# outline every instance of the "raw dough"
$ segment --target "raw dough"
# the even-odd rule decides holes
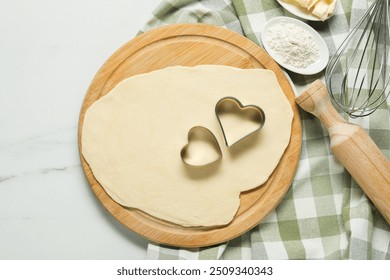
[[[185,226],[214,226],[227,224],[232,220],[238,209],[240,192],[257,187],[265,182],[277,165],[290,139],[293,112],[272,71],[260,69],[245,70],[226,66],[204,65],[193,67],[172,67],[128,78],[117,85],[113,90],[90,106],[85,115],[82,131],[82,153],[97,180],[111,197],[123,206],[137,208],[155,217]],[[263,108],[267,120],[261,131],[250,136],[230,148],[225,147],[223,135],[214,112],[216,103],[222,98],[229,96],[235,97],[244,105],[252,104]],[[181,161],[180,151],[187,143],[187,133],[194,126],[204,126],[214,134],[222,150],[222,160],[206,168],[191,167]]]

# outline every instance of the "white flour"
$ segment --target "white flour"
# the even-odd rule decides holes
[[[282,21],[279,23],[274,25],[268,29],[267,43],[272,50],[279,56],[281,57],[284,63],[300,68],[305,68],[319,59],[320,55],[318,46],[315,41],[313,36],[309,32],[294,24]]]

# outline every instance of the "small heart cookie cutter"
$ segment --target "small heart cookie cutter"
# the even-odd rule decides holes
[[[249,105],[243,106],[241,102],[237,98],[233,97],[224,97],[218,101],[215,107],[215,113],[221,128],[224,137],[225,143],[227,147],[231,147],[245,138],[255,133],[261,129],[264,125],[265,121],[265,114],[263,110],[258,106],[254,105]],[[242,124],[241,126],[236,124],[230,128],[229,136],[227,133],[226,126],[224,129],[223,119],[225,117],[229,118],[229,115],[234,117],[240,118],[245,120],[249,127],[244,127]]]
[[[219,145],[217,140],[213,133],[208,129],[202,126],[195,126],[189,130],[187,138],[188,138],[188,142],[182,149],[180,153],[182,161],[186,164],[190,166],[200,167],[208,165],[214,163],[222,158],[222,152]],[[197,141],[199,145],[190,148],[191,142],[194,146]],[[205,145],[210,146],[205,149]],[[208,148],[208,152],[206,149]]]

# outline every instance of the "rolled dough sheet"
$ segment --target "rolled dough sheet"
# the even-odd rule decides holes
[[[291,107],[272,71],[261,69],[241,69],[225,66],[204,65],[193,67],[175,66],[131,77],[121,82],[106,95],[91,105],[85,115],[82,131],[82,153],[97,180],[113,200],[126,207],[136,208],[160,219],[184,226],[215,226],[228,224],[233,218],[238,209],[240,192],[256,188],[265,182],[276,167],[289,142],[293,115]],[[235,97],[244,105],[257,105],[265,111],[266,122],[261,131],[250,136],[230,148],[225,146],[222,132],[215,114],[215,105],[222,98],[229,96]],[[180,156],[180,151],[187,143],[187,133],[193,126],[204,126],[214,134],[222,150],[222,160],[206,168],[192,167],[184,164]]]

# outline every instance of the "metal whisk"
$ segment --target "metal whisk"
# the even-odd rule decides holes
[[[370,7],[352,30],[336,52],[330,60],[325,75],[326,84],[332,99],[337,106],[353,118],[366,116],[374,112],[380,105],[386,101],[390,93],[390,73],[389,59],[390,55],[389,6],[389,0],[377,0]]]

